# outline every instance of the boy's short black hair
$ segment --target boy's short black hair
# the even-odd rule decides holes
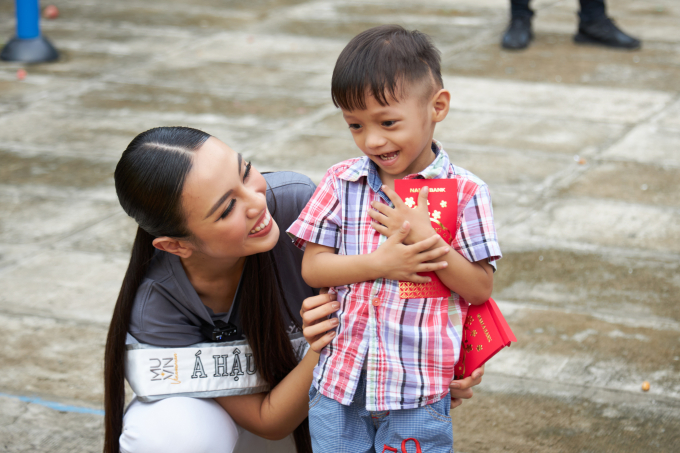
[[[404,95],[404,90],[415,82],[430,79],[434,85],[433,89],[443,88],[440,65],[440,55],[429,36],[416,30],[410,32],[398,25],[383,25],[366,30],[353,38],[341,53],[336,63],[332,78],[332,98],[335,106],[349,111],[366,109],[365,97],[368,89],[381,106],[389,105],[388,98],[398,99]]]

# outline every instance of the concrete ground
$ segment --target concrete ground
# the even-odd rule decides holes
[[[62,16],[42,23],[44,32],[63,53],[60,62],[26,67],[27,79],[16,81],[17,64],[0,63],[0,428],[0,452],[100,452],[102,443],[102,357],[107,325],[128,258],[134,226],[117,205],[111,173],[125,145],[139,132],[158,125],[188,125],[204,129],[237,149],[262,170],[294,169],[318,180],[329,165],[359,153],[329,97],[330,78],[335,59],[350,37],[369,26],[395,22],[430,33],[442,53],[445,85],[453,94],[451,113],[435,134],[455,162],[475,173],[490,184],[502,251],[494,294],[519,341],[492,360],[474,398],[453,413],[457,452],[680,452],[680,187],[680,6],[676,0],[610,0],[608,10],[622,28],[644,40],[643,50],[631,52],[573,45],[577,1],[535,0],[535,41],[526,52],[505,52],[498,45],[508,17],[508,0],[257,0],[131,1],[54,0]],[[0,39],[10,38],[14,31],[13,0],[0,0]],[[640,391],[643,380],[652,386],[647,393]]]

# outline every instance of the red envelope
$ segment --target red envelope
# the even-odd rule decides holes
[[[417,205],[419,193],[422,187],[428,186],[429,190],[428,197],[428,210],[433,227],[438,234],[450,245],[456,233],[458,196],[457,191],[458,185],[456,179],[408,179],[406,180],[395,180],[395,190],[407,206],[414,209]],[[444,285],[434,272],[419,273],[419,275],[431,277],[431,282],[422,284],[417,283],[400,281],[400,299],[439,297],[449,297],[451,293],[450,289]]]
[[[481,305],[470,305],[463,329],[463,338],[459,360],[455,366],[455,379],[462,379],[471,375],[473,371],[485,363],[502,349],[517,340],[493,299],[489,300]]]

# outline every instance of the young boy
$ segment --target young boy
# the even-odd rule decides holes
[[[335,105],[340,107],[355,141],[365,156],[340,163],[330,168],[299,218],[288,231],[304,251],[302,274],[311,287],[334,287],[341,306],[337,314],[337,335],[321,353],[310,392],[309,420],[314,452],[451,452],[453,443],[448,390],[460,352],[462,325],[469,304],[481,304],[490,297],[496,260],[501,257],[495,231],[488,188],[478,177],[452,164],[439,143],[433,140],[434,126],[448,115],[450,94],[443,86],[438,52],[426,35],[397,26],[382,26],[365,31],[350,41],[337,61],[332,80],[332,95]],[[421,190],[417,209],[409,209],[394,191],[394,180],[406,178],[442,179],[455,178],[458,182],[458,216],[455,239],[449,245],[434,232],[427,211],[427,189]],[[449,298],[399,299],[399,280],[427,281],[414,272],[433,271],[452,292]]]

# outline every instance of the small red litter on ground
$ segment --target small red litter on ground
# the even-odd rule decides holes
[[[18,69],[16,73],[16,76],[19,81],[21,81],[25,79],[27,75],[27,73],[25,69]]]
[[[59,16],[59,12],[58,8],[54,5],[47,5],[43,10],[43,17],[47,19],[55,19]]]

